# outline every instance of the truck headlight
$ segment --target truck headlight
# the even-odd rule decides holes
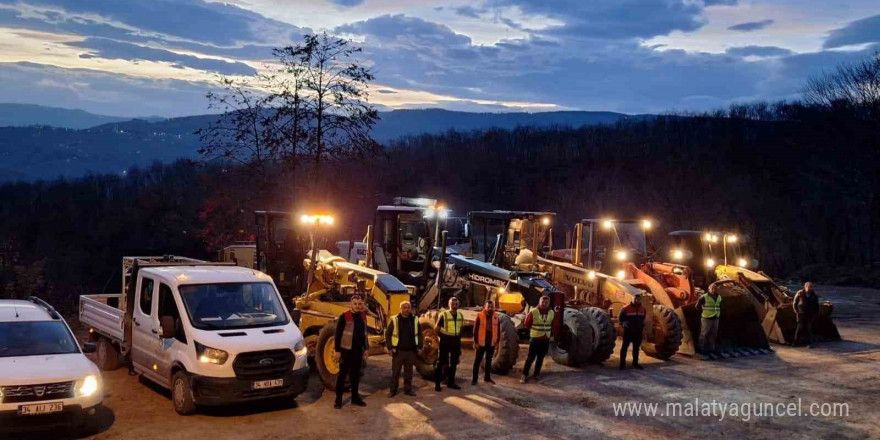
[[[295,345],[294,349],[296,356],[303,356],[307,355],[307,347],[303,339],[300,339]]]
[[[84,378],[77,391],[77,395],[81,397],[88,397],[94,395],[98,390],[98,383],[97,378],[93,375],[89,375]]]
[[[199,361],[205,363],[211,363],[221,365],[227,361],[228,357],[228,353],[225,351],[205,346],[195,341],[195,343],[197,354]]]

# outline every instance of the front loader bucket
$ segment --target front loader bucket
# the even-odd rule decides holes
[[[768,340],[762,327],[762,323],[753,299],[746,291],[731,283],[717,285],[717,291],[722,298],[718,337],[718,344],[719,352],[714,354],[705,353],[707,358],[726,358],[771,353]],[[686,354],[700,353],[699,338],[701,323],[701,313],[696,308],[696,302],[676,310],[686,327],[685,335],[679,352]]]
[[[776,343],[790,345],[794,343],[797,324],[797,316],[791,303],[775,307],[769,306],[763,323],[763,327],[770,341]],[[839,332],[831,317],[833,307],[830,302],[826,302],[821,305],[820,312],[812,324],[812,331],[813,341],[837,341],[841,339]]]

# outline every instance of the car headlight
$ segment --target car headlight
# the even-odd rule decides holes
[[[195,342],[196,349],[198,358],[200,362],[222,365],[228,360],[228,354],[226,351],[205,346],[197,342]]]
[[[295,345],[294,349],[296,356],[303,356],[307,355],[307,347],[303,339],[300,339]]]
[[[84,378],[79,387],[77,391],[77,395],[81,397],[88,397],[94,395],[98,390],[98,382],[97,378],[93,375],[89,375]]]

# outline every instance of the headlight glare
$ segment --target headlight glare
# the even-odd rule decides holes
[[[228,360],[228,353],[222,350],[208,347],[196,342],[195,344],[199,362],[222,365]]]
[[[94,375],[90,375],[85,377],[79,387],[77,394],[82,397],[86,397],[91,396],[98,391],[98,383],[97,379]]]

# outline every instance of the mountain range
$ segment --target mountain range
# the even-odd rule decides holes
[[[91,114],[86,111],[18,104],[0,104],[0,181],[51,179],[58,177],[76,177],[91,173],[121,173],[131,167],[149,165],[155,162],[168,162],[181,158],[198,158],[199,138],[193,133],[216,119],[217,115],[202,115],[172,118],[157,118],[135,119]],[[380,113],[380,120],[373,129],[373,137],[380,142],[386,142],[402,136],[444,132],[450,130],[466,131],[493,128],[514,128],[518,126],[535,126],[542,127],[561,125],[574,127],[599,124],[611,124],[624,119],[652,117],[649,115],[629,115],[612,112],[568,111],[533,113],[474,113],[432,109],[418,110],[396,110]]]

